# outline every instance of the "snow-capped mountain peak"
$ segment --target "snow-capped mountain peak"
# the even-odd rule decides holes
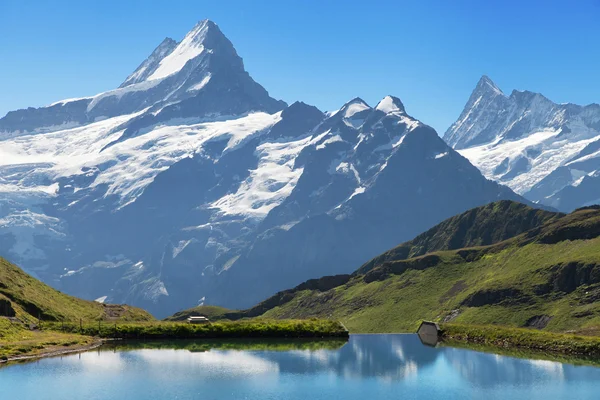
[[[210,31],[217,35],[222,35],[216,24],[208,20],[203,20],[196,25],[172,51],[161,60],[154,71],[147,78],[148,80],[161,79],[179,72],[188,62],[201,55],[205,48],[205,42]]]
[[[571,104],[557,104],[541,94],[529,91],[513,90],[508,97],[485,75],[477,85],[458,120],[446,132],[444,139],[480,169],[486,177],[503,183],[532,200],[567,211],[600,199],[600,179],[596,177],[600,167],[600,154],[596,151],[600,140],[600,107],[596,105],[582,106]],[[592,185],[594,179],[598,180]]]
[[[179,43],[170,38],[166,38],[152,53],[125,81],[120,87],[123,87],[149,80],[163,79],[182,70],[186,64],[201,55],[205,50],[210,52],[215,50],[218,47],[225,47],[227,51],[232,52],[233,46],[226,38],[215,23],[209,20],[202,20],[193,27]]]
[[[483,75],[480,79],[475,90],[480,92],[487,91],[491,91],[498,95],[505,95],[502,91],[487,75]]]
[[[343,105],[339,112],[342,117],[348,119],[352,119],[356,114],[372,109],[365,101],[358,97],[356,97]]]
[[[377,105],[375,109],[383,112],[387,114],[396,113],[405,113],[405,109],[403,104],[399,98],[392,96],[388,95],[381,100]]]
[[[171,38],[165,38],[161,43],[141,65],[118,87],[121,88],[144,81],[157,69],[161,61],[173,51],[178,46],[178,42]]]
[[[144,112],[128,123],[126,137],[136,135],[140,130],[173,118],[215,119],[224,116],[239,116],[258,111],[273,113],[282,110],[287,104],[271,98],[264,88],[255,82],[245,70],[243,63],[232,44],[212,21],[202,20],[178,43],[167,37],[120,87],[90,97],[57,102],[47,107],[13,111],[0,120],[0,139],[31,134],[47,133],[80,126],[118,116]]]

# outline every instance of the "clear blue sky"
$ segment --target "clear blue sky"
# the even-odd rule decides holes
[[[118,86],[167,35],[179,41],[198,20],[209,18],[216,22],[233,43],[251,75],[275,97],[290,102],[301,100],[325,110],[337,109],[350,98],[360,96],[372,105],[388,93],[400,97],[411,114],[436,128],[440,134],[456,119],[480,76],[487,73],[506,93],[515,88],[541,92],[554,101],[584,104],[600,101],[600,0],[554,1],[473,0],[407,1],[232,1],[160,1],[0,0],[0,116],[13,109],[45,105],[60,99],[92,95]]]

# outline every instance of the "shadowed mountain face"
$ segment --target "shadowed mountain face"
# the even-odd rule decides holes
[[[233,46],[212,21],[201,21],[179,42],[167,38],[118,88],[86,99],[66,100],[47,107],[10,112],[0,123],[0,252],[48,283],[79,297],[144,306],[160,317],[202,302],[238,307],[248,306],[279,291],[313,277],[350,272],[377,254],[424,231],[444,219],[468,209],[500,199],[523,200],[511,190],[484,178],[472,164],[440,139],[432,128],[409,116],[400,100],[389,95],[373,108],[357,97],[335,112],[325,113],[300,101],[289,106],[274,99],[248,75]]]
[[[443,136],[446,141],[479,168],[486,177],[507,185],[530,200],[551,206],[565,211],[600,202],[599,182],[600,170],[600,105],[579,106],[572,104],[556,104],[539,94],[526,91],[514,91],[507,97],[489,78],[484,76],[477,85],[459,118]]]

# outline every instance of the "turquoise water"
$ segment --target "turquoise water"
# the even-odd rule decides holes
[[[432,348],[422,345],[416,335],[353,335],[347,344],[335,349],[273,351],[257,350],[214,350],[194,352],[186,350],[164,349],[113,350],[107,349],[0,368],[0,399],[20,400],[115,399],[141,400],[156,399],[247,399],[255,400],[282,399],[487,399],[600,399],[600,368],[577,366],[548,361],[520,359],[449,347]]]

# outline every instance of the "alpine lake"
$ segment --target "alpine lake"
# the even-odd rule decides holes
[[[13,363],[0,368],[0,398],[8,400],[44,399],[48,400],[83,399],[91,400],[238,399],[260,400],[271,399],[502,399],[600,399],[600,360],[558,358],[522,353],[497,354],[479,349],[450,346],[446,344],[425,345],[416,334],[351,335],[349,340],[207,341],[143,342],[120,342],[105,345],[93,351],[20,363]]]

